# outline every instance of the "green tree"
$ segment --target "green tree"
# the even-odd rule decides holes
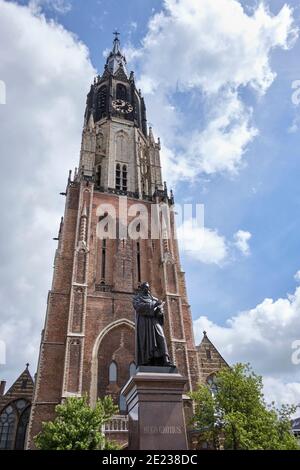
[[[207,386],[203,385],[199,385],[198,389],[194,392],[190,394],[194,401],[195,405],[195,414],[193,418],[193,422],[195,423],[197,428],[200,432],[201,441],[209,443],[211,447],[215,449],[218,448],[219,429],[215,406],[215,400],[210,390]]]
[[[223,439],[225,449],[269,450],[287,450],[300,449],[297,441],[291,431],[291,416],[296,410],[295,406],[284,405],[280,409],[276,409],[274,404],[267,406],[264,399],[262,377],[256,375],[248,364],[237,364],[231,368],[224,368],[216,374],[216,381],[217,387],[213,395],[207,385],[199,385],[198,390],[189,394],[195,403],[195,413],[192,420],[195,428],[199,430],[200,440],[208,442],[211,447],[217,448],[219,439]]]
[[[111,397],[106,397],[102,399],[98,399],[95,407],[90,407],[86,396],[78,398],[74,397],[67,398],[64,403],[56,406],[56,416],[53,422],[44,422],[42,426],[42,430],[35,438],[35,443],[37,448],[43,450],[89,450],[118,448],[117,444],[106,440],[101,430],[103,424],[110,420],[113,415],[117,413],[117,408],[114,404]]]

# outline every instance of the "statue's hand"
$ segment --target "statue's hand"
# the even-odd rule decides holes
[[[159,316],[163,316],[164,314],[164,308],[163,310],[164,303],[160,303],[156,308],[155,310],[157,315]]]

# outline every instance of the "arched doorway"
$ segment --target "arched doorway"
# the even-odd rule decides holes
[[[126,413],[123,396],[120,396],[120,391],[132,374],[135,357],[135,338],[134,329],[127,323],[120,323],[109,330],[104,336],[100,342],[97,357],[98,365],[97,369],[98,374],[97,393],[98,398],[107,395],[111,395],[116,403],[119,407],[120,413]]]

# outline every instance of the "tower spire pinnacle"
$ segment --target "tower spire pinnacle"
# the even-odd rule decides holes
[[[113,43],[113,50],[112,52],[116,54],[116,53],[121,52],[120,49],[120,40],[119,38],[120,34],[116,29],[113,33],[113,34],[115,37]]]
[[[109,54],[107,58],[106,66],[109,71],[113,74],[115,74],[119,67],[122,66],[126,74],[127,74],[126,67],[126,59],[124,55],[122,54],[120,40],[119,38],[120,34],[116,29],[113,33],[114,37],[112,50]]]

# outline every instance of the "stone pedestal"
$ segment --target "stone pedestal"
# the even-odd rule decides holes
[[[187,450],[187,441],[184,418],[182,398],[184,386],[186,382],[185,378],[177,372],[177,369],[165,367],[143,367],[137,368],[137,373],[131,377],[121,392],[126,398],[128,409],[129,450]]]

